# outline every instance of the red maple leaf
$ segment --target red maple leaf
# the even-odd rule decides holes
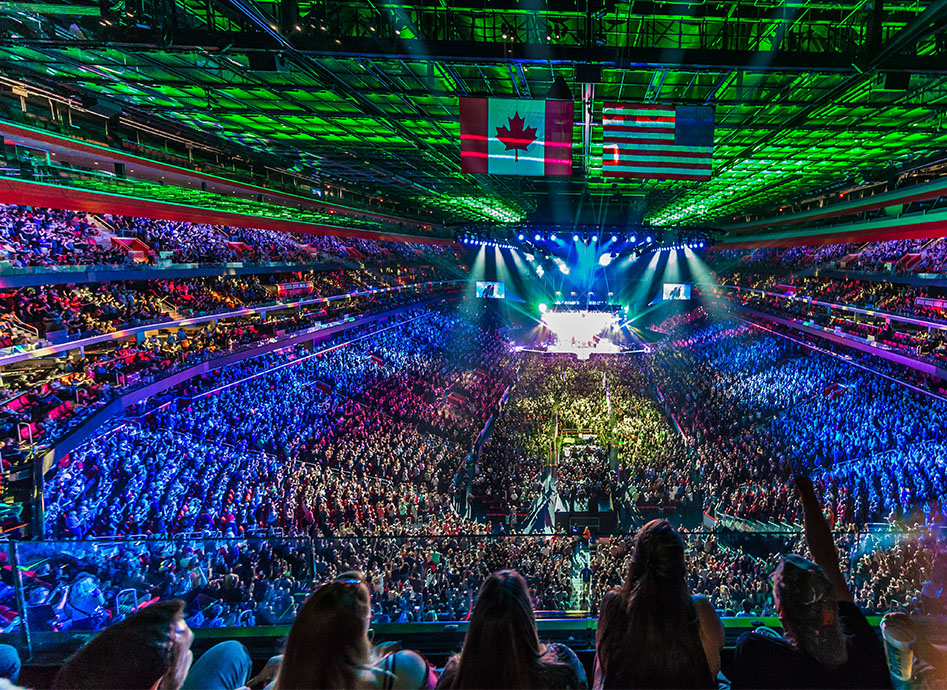
[[[509,127],[505,126],[497,127],[497,139],[503,143],[507,150],[514,150],[515,161],[518,161],[518,154],[519,150],[527,151],[529,145],[536,141],[537,137],[537,129],[533,127],[525,127],[525,119],[515,112],[514,116],[508,119]]]

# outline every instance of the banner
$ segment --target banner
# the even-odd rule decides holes
[[[646,104],[605,103],[603,107],[603,148],[602,175],[607,176],[652,179],[709,180],[712,174],[714,130],[714,108],[697,106],[669,106]]]
[[[571,176],[574,109],[574,101],[471,98],[460,98],[461,172],[479,174],[545,176]]]

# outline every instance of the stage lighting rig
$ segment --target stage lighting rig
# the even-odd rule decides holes
[[[501,240],[497,240],[489,236],[470,233],[462,233],[458,238],[461,243],[466,245],[475,246],[488,247],[512,250],[518,248],[511,243]]]

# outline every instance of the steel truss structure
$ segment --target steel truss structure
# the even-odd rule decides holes
[[[538,212],[566,222],[581,205],[643,203],[644,221],[659,225],[726,223],[770,213],[801,200],[875,182],[895,185],[908,169],[941,164],[947,154],[947,0],[660,2],[640,0],[500,0],[496,1],[420,0],[414,2],[283,0],[75,0],[62,4],[5,3],[0,14],[0,67],[5,85],[27,91],[30,102],[49,101],[45,119],[63,124],[70,108],[88,107],[89,99],[121,109],[123,117],[197,135],[210,145],[272,160],[313,179],[345,180],[375,198],[430,212],[433,222],[517,222]],[[564,77],[575,99],[574,178],[564,181],[460,175],[458,149],[458,96],[544,98],[557,77]],[[616,181],[601,175],[601,106],[610,101],[713,105],[717,116],[714,176],[709,182]]]

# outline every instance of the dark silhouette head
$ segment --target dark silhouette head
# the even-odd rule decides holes
[[[672,687],[682,688],[711,687],[715,685],[699,636],[699,624],[686,579],[683,540],[668,520],[649,521],[637,533],[633,553],[625,581],[620,588],[605,596],[599,621],[598,652],[607,687],[659,688]]]
[[[149,690],[157,685],[160,690],[178,690],[183,683],[193,659],[190,649],[193,635],[183,618],[184,601],[170,600],[152,604],[104,630],[84,646],[64,664],[55,678],[53,687],[75,690],[93,690],[119,688],[134,690]]]
[[[352,578],[330,582],[322,585],[305,601],[299,612],[289,634],[276,684],[278,690],[299,690],[305,688],[352,688],[361,685],[359,675],[370,666],[371,648],[367,633],[370,620],[370,598],[368,588],[361,579]]]
[[[837,667],[848,659],[846,645],[833,586],[821,567],[805,558],[792,554],[784,554],[771,576],[775,604],[787,638],[818,662],[829,667]]]
[[[514,570],[504,570],[492,574],[481,587],[465,639],[453,688],[532,688],[541,649],[526,580]]]

